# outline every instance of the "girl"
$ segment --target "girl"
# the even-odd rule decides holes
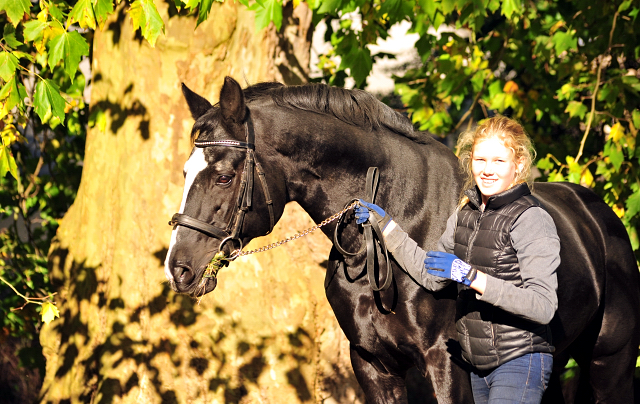
[[[437,291],[448,285],[452,280],[458,282],[456,326],[463,357],[472,367],[471,382],[475,403],[540,403],[551,373],[553,348],[549,324],[557,308],[557,286],[556,269],[560,262],[560,244],[553,220],[530,191],[527,183],[535,153],[527,134],[518,122],[501,115],[483,121],[474,131],[462,134],[457,143],[461,165],[467,176],[466,186],[457,209],[448,220],[446,229],[438,243],[438,251],[425,252],[378,206],[362,201],[356,209],[356,223],[364,223],[372,215],[380,224],[385,240],[397,263],[428,290]]]

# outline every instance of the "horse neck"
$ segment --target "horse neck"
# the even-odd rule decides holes
[[[384,165],[387,158],[383,148],[373,146],[381,143],[381,134],[360,129],[350,125],[327,118],[320,119],[314,114],[316,120],[330,120],[330,122],[302,124],[291,119],[291,127],[283,130],[286,135],[275,136],[276,140],[270,146],[279,154],[276,158],[284,169],[288,200],[297,202],[310,216],[318,224],[343,209],[347,203],[355,198],[365,198],[365,184],[368,167]],[[327,235],[329,230],[323,229]]]

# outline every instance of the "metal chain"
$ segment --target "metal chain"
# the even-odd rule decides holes
[[[349,210],[357,205],[358,201],[355,201],[339,212],[324,220],[320,223],[295,235],[257,249],[245,251],[238,250],[234,250],[227,259],[231,261],[239,257],[261,252],[264,252],[273,249],[291,241],[296,240],[307,235],[312,232],[338,219]]]

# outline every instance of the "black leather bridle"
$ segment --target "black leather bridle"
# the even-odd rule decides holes
[[[195,141],[194,146],[201,148],[219,146],[246,149],[246,157],[237,197],[236,209],[225,228],[220,228],[182,213],[175,213],[169,222],[170,226],[184,226],[221,240],[218,251],[222,251],[224,244],[231,241],[239,242],[239,251],[244,247],[240,236],[245,216],[252,205],[252,197],[254,182],[254,167],[260,179],[268,208],[270,219],[270,227],[267,234],[271,232],[275,224],[273,205],[268,188],[264,171],[255,158],[255,133],[250,112],[247,108],[247,117],[244,122],[246,142],[234,140]]]

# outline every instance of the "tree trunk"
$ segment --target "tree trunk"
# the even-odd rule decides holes
[[[331,243],[319,232],[267,252],[243,257],[221,271],[218,288],[199,303],[188,297],[171,292],[162,271],[171,231],[167,222],[180,205],[183,183],[182,168],[190,152],[189,134],[193,122],[180,90],[181,82],[216,103],[225,74],[245,83],[279,80],[295,85],[307,80],[311,15],[304,4],[294,10],[289,4],[280,35],[272,27],[256,33],[253,15],[237,2],[228,0],[222,4],[214,2],[209,20],[195,28],[196,19],[166,8],[171,2],[156,2],[167,28],[154,49],[133,32],[130,20],[121,12],[94,35],[92,109],[106,112],[106,128],[93,127],[88,134],[82,182],[75,203],[63,219],[50,254],[51,277],[56,289],[61,318],[44,327],[40,337],[47,363],[41,401],[48,403],[234,403],[363,402],[349,363],[348,344],[323,294],[324,267]],[[246,248],[253,248],[284,238],[313,225],[297,205],[290,205],[272,235],[256,240]]]

